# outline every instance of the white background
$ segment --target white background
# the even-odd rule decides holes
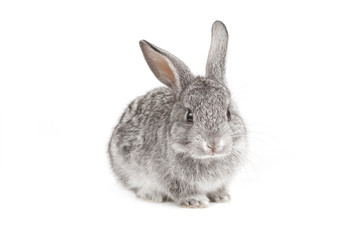
[[[292,1],[134,1],[14,1],[0,2],[0,239],[272,239],[360,239],[360,115],[359,111],[360,95],[360,9],[357,1],[326,1],[314,0]],[[124,109],[132,99],[160,85],[143,60],[138,41],[144,39],[170,51],[187,63],[195,74],[203,74],[210,41],[211,24],[219,18],[227,25],[230,36],[227,73],[228,83],[247,123],[250,134],[250,153],[247,163],[231,188],[232,202],[222,204],[213,204],[207,209],[183,209],[171,203],[158,204],[140,200],[119,185],[110,171],[106,149],[112,130]]]

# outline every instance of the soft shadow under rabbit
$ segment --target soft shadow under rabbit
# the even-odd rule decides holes
[[[144,40],[140,41],[140,46],[147,63],[154,74],[166,87],[157,88],[131,102],[123,114],[118,124],[115,128],[109,144],[109,152],[113,171],[124,186],[135,191],[138,197],[159,202],[170,199],[182,206],[189,207],[206,207],[211,202],[228,201],[230,197],[227,187],[229,182],[237,172],[245,156],[246,150],[246,128],[233,101],[225,80],[225,63],[228,40],[228,33],[224,24],[217,20],[212,27],[212,33],[211,44],[207,60],[205,77],[193,75],[187,66],[180,60],[168,52]]]

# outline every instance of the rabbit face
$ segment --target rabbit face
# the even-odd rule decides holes
[[[225,84],[212,80],[199,77],[194,80],[194,83],[188,86],[181,95],[179,103],[173,111],[172,116],[173,124],[170,132],[171,136],[171,146],[174,151],[190,155],[192,157],[198,159],[223,157],[232,153],[237,143],[240,139],[244,128],[238,128],[242,123],[236,110],[231,101],[230,93]],[[189,114],[191,117],[189,122]]]

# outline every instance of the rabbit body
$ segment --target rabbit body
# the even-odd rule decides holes
[[[109,144],[109,152],[112,168],[115,174],[125,187],[135,191],[138,197],[159,202],[166,200],[172,200],[182,206],[189,207],[208,207],[209,201],[216,202],[230,200],[227,188],[229,182],[239,169],[246,152],[246,130],[243,122],[233,101],[224,79],[225,58],[227,46],[227,31],[223,23],[216,21],[212,29],[212,39],[205,77],[195,77],[183,62],[171,54],[145,41],[141,41],[140,45],[147,63],[157,78],[167,86],[155,89],[142,96],[137,98],[129,104],[114,131]]]

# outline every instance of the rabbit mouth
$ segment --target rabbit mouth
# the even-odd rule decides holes
[[[182,153],[188,155],[193,158],[198,159],[213,159],[225,157],[230,154],[232,147],[230,146],[223,146],[221,147],[217,146],[213,146],[205,142],[201,144],[196,144],[189,142],[185,144],[176,143],[172,144],[172,148],[175,152],[180,153]]]
[[[212,158],[216,158],[225,157],[230,151],[231,150],[227,147],[219,147],[213,146],[206,144],[206,147],[199,147],[194,155],[195,158],[205,159]]]
[[[231,139],[225,136],[211,136],[204,137],[200,135],[201,137],[197,139],[194,143],[195,150],[197,157],[204,158],[216,158],[223,157],[229,154],[230,153],[233,146]]]

